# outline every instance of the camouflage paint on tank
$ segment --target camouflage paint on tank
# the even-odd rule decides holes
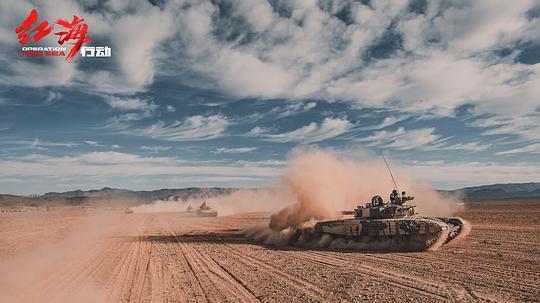
[[[374,238],[380,238],[398,236],[423,235],[435,235],[444,230],[448,230],[448,226],[445,222],[435,219],[431,219],[419,217],[408,217],[399,219],[379,219],[373,220],[351,219],[328,221],[320,222],[315,225],[315,230],[320,232],[352,239],[365,237]]]

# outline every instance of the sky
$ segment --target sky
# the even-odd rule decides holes
[[[540,2],[527,0],[427,1],[418,0],[340,1],[217,0],[41,1],[4,0],[0,2],[0,193],[25,194],[108,187],[135,189],[177,188],[195,186],[249,187],[266,186],[280,179],[294,150],[310,147],[329,149],[359,160],[381,161],[377,154],[385,152],[392,164],[402,166],[437,188],[450,189],[483,184],[540,181]],[[85,19],[92,42],[84,45],[112,47],[111,58],[84,58],[79,55],[70,63],[62,57],[24,57],[15,30],[35,7],[39,12],[39,21],[70,20],[74,14]],[[52,34],[25,46],[58,46],[57,37]]]

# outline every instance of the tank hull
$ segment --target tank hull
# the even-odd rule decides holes
[[[206,210],[199,210],[196,212],[197,216],[202,217],[217,217],[217,211],[213,209],[210,209]]]
[[[466,222],[462,219],[457,217],[441,218],[414,217],[384,219],[356,219],[356,218],[318,222],[314,227],[315,232],[321,234],[328,235],[335,239],[342,238],[340,239],[352,240],[361,243],[370,243],[385,242],[405,247],[410,243],[411,250],[425,250],[431,247],[445,244],[457,238],[465,229]]]

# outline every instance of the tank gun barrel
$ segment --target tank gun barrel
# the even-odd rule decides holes
[[[353,215],[356,213],[353,211],[341,211],[341,215]]]

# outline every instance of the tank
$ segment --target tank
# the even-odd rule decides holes
[[[195,211],[193,207],[192,208],[191,204],[189,204],[186,210],[186,213],[193,213]]]
[[[410,250],[414,251],[433,250],[467,233],[468,229],[468,223],[460,217],[423,217],[416,214],[414,206],[405,203],[415,198],[413,197],[395,195],[393,190],[390,201],[385,204],[380,196],[374,196],[371,202],[363,206],[359,206],[352,211],[344,211],[343,215],[352,215],[352,218],[343,218],[339,220],[322,221],[315,224],[314,229],[317,234],[328,235],[334,239],[340,238],[361,243],[373,244],[373,248],[382,248]]]
[[[124,212],[127,214],[131,214],[135,212],[130,208],[126,208]]]
[[[217,212],[216,210],[211,208],[208,206],[207,206],[205,201],[203,201],[203,202],[197,211],[197,216],[204,217],[215,217],[217,216]]]

